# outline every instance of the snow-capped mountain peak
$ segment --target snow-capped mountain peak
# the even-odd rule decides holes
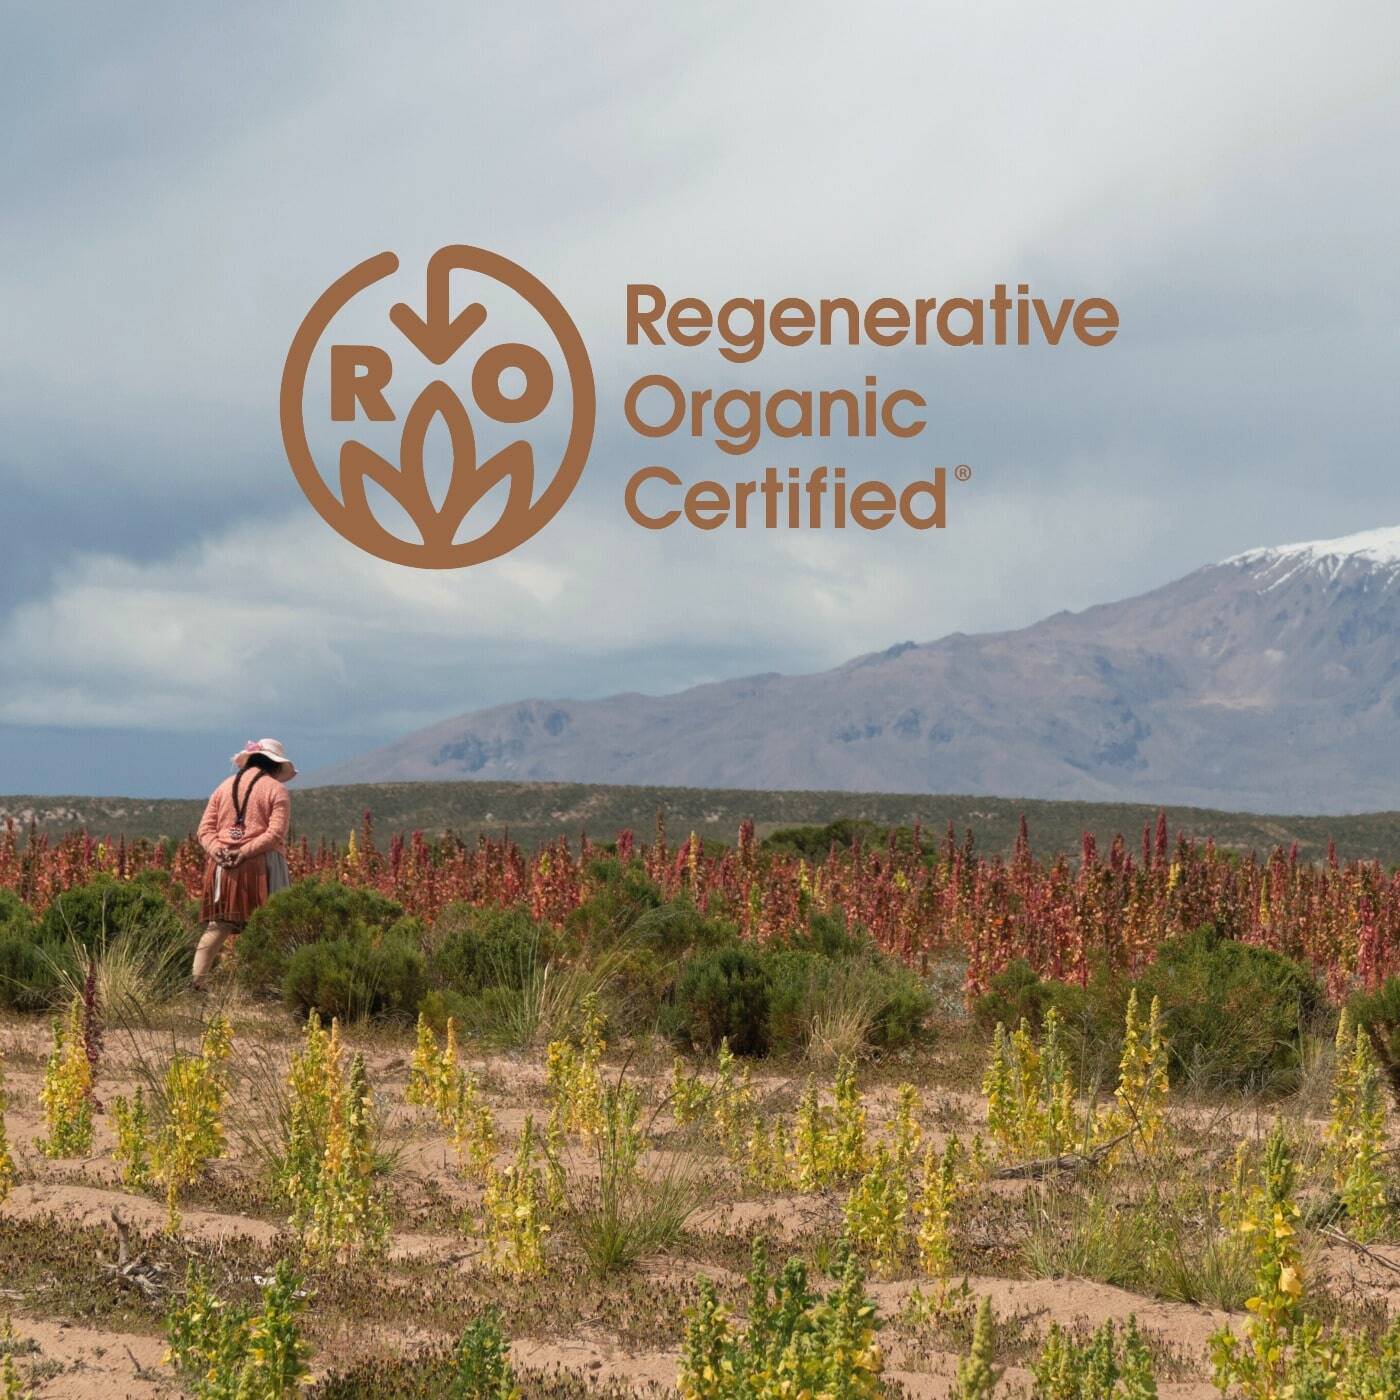
[[[1334,579],[1347,564],[1355,562],[1382,568],[1400,568],[1400,525],[1364,531],[1333,539],[1258,548],[1230,557],[1222,564],[1269,570],[1274,585],[1301,569],[1312,568]]]
[[[815,675],[749,677],[660,696],[628,694],[587,701],[534,699],[465,714],[311,777],[320,783],[457,779],[609,783],[697,787],[1010,794],[1030,798],[1164,802],[1277,812],[1342,812],[1400,807],[1400,561],[1400,526],[1328,540],[1249,551],[1132,598],[1053,616],[1015,632],[963,635],[888,650]]]

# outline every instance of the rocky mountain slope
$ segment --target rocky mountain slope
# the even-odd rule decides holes
[[[1060,613],[1018,631],[903,643],[812,676],[759,675],[658,696],[624,694],[594,701],[526,700],[451,719],[312,777],[318,783],[475,778],[779,789],[1003,794],[1055,799],[1164,802],[1264,811],[1332,813],[1400,807],[1400,526],[1334,540],[1254,550],[1206,567],[1144,595],[1074,613]]]

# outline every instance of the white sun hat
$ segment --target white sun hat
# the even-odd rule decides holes
[[[231,762],[235,768],[242,769],[253,755],[262,754],[277,763],[278,767],[274,776],[284,783],[289,781],[297,775],[297,770],[294,764],[286,757],[284,748],[279,740],[267,738],[254,741],[250,739],[242,751],[232,757]]]

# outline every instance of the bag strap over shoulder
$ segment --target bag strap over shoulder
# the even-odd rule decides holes
[[[253,790],[261,779],[268,775],[262,770],[257,770],[246,788],[240,793],[241,780],[248,774],[245,767],[235,776],[232,791],[235,817],[232,830],[234,834],[241,837],[244,830],[247,809]]]

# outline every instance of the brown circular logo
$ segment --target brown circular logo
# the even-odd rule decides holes
[[[396,462],[352,437],[341,443],[338,464],[339,496],[331,489],[310,448],[304,407],[307,377],[316,351],[336,315],[362,293],[399,269],[398,256],[386,251],[362,262],[332,283],[316,301],[294,335],[283,370],[279,410],[284,444],[297,481],[320,516],[350,542],[386,561],[422,568],[457,568],[500,557],[534,535],[560,510],[580,478],[592,443],[597,397],[589,357],[576,325],[557,298],[532,274],[501,255],[465,244],[439,248],[427,262],[425,314],[400,301],[390,309],[388,319],[414,352],[434,366],[442,366],[489,321],[485,307],[475,302],[452,316],[449,286],[452,271],[478,272],[516,293],[543,321],[557,345],[567,373],[572,412],[561,460],[537,498],[535,447],[525,435],[479,462],[472,411],[445,378],[434,378],[417,395],[403,420]],[[535,345],[505,340],[479,354],[469,380],[474,409],[495,425],[533,424],[555,398],[555,373],[546,355]],[[332,343],[329,354],[331,423],[394,422],[397,416],[383,393],[394,373],[393,355],[380,345]],[[434,502],[425,472],[424,449],[429,425],[441,417],[453,451],[450,480],[440,502]],[[375,516],[366,494],[366,482],[376,483],[401,506],[422,538],[410,541],[388,531]],[[456,541],[475,504],[501,482],[508,483],[505,504],[494,524],[475,538]],[[507,375],[519,391],[510,393],[501,383]]]

